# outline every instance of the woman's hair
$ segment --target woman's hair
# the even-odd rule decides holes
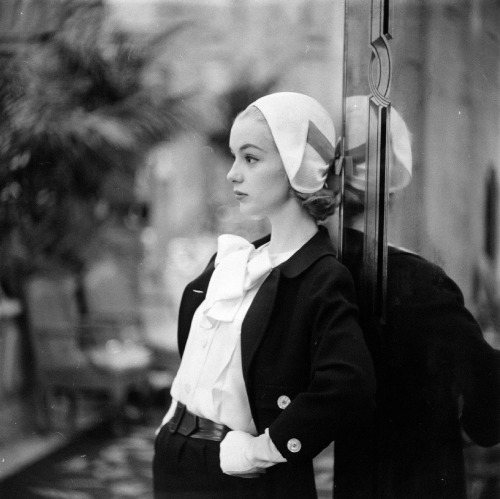
[[[347,225],[349,226],[365,213],[365,191],[356,188],[346,183],[344,191],[344,219]],[[397,193],[389,192],[388,197],[388,210],[391,211],[397,198]]]
[[[313,193],[301,193],[293,189],[292,190],[293,193],[300,202],[303,208],[314,218],[316,222],[324,221],[329,216],[333,214],[340,203],[340,192],[336,192],[326,187],[325,187]]]
[[[365,192],[355,188],[346,183],[344,191],[344,219],[348,226],[350,225],[356,220],[364,213],[365,209],[365,204],[364,200],[365,196]]]

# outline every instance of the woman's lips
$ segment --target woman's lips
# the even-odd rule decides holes
[[[235,196],[238,201],[240,201],[246,197],[247,195],[248,194],[238,191],[234,191]]]

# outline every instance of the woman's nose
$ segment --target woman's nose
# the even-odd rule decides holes
[[[242,176],[240,171],[239,173],[237,166],[236,161],[235,161],[232,166],[226,177],[229,182],[234,183],[240,183],[242,180]]]

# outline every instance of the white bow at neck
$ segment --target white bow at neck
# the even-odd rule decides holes
[[[218,237],[218,247],[214,270],[208,288],[203,311],[202,327],[209,328],[217,321],[224,322],[232,322],[247,291],[263,280],[271,271],[273,267],[266,247],[257,248],[241,236],[225,234]]]

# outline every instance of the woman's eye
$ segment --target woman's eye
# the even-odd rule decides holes
[[[258,159],[252,156],[247,156],[249,155],[245,156],[245,159],[247,163],[252,164],[256,162],[257,160]]]

